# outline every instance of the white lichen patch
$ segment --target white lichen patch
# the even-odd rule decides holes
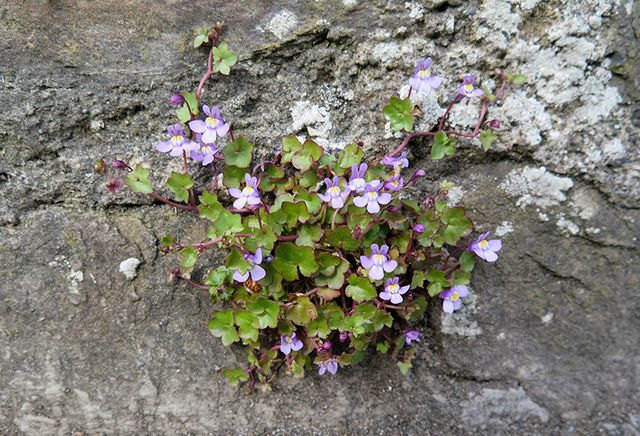
[[[128,280],[133,280],[137,275],[137,269],[141,262],[139,259],[132,257],[121,262],[119,266],[119,272],[123,273]]]
[[[573,182],[570,178],[557,176],[547,171],[546,167],[535,168],[531,167],[526,167],[522,169],[514,169],[508,174],[499,187],[512,196],[517,197],[516,205],[523,209],[528,205],[535,205],[541,208],[558,205],[566,200],[565,192],[573,186]]]
[[[303,101],[297,101],[290,109],[292,120],[291,132],[296,133],[305,128],[310,136],[315,138],[319,143],[326,142],[332,128],[331,116],[328,108],[314,104],[307,100]]]
[[[502,221],[500,225],[496,227],[495,234],[496,236],[501,237],[513,232],[513,226],[511,222],[506,221]]]
[[[496,109],[492,117],[502,120],[509,132],[509,137],[511,140],[508,144],[498,140],[493,148],[499,150],[506,150],[511,148],[511,143],[516,143],[533,147],[539,145],[542,141],[542,134],[552,129],[551,116],[540,101],[533,97],[528,97],[525,92],[519,90],[510,93],[505,97],[502,106]]]
[[[447,206],[449,207],[453,207],[459,205],[463,197],[464,193],[463,189],[459,186],[455,186],[447,191]]]
[[[541,320],[544,324],[548,324],[549,323],[553,320],[554,316],[554,314],[552,313],[546,313],[541,319]]]
[[[293,33],[298,24],[298,19],[296,15],[290,11],[285,9],[279,12],[272,17],[266,25],[265,28],[279,39],[283,39]]]
[[[506,390],[492,389],[482,389],[480,394],[460,404],[462,411],[461,417],[464,423],[471,426],[478,426],[482,428],[507,425],[516,421],[520,421],[534,417],[546,424],[549,420],[549,414],[547,410],[534,402],[521,387]]]
[[[418,20],[423,18],[424,14],[424,7],[421,3],[417,2],[405,2],[404,6],[409,12],[409,18],[413,20]]]
[[[579,226],[572,221],[568,219],[561,213],[556,223],[558,227],[563,233],[573,235],[577,235],[580,231]]]

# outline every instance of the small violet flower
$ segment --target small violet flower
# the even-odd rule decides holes
[[[403,300],[402,295],[408,291],[410,286],[408,285],[401,287],[399,285],[399,280],[398,276],[393,278],[387,279],[384,291],[379,294],[379,297],[384,300],[389,301],[394,304],[400,304]]]
[[[324,202],[330,203],[331,207],[335,209],[339,209],[343,207],[348,196],[349,196],[350,190],[341,190],[339,185],[339,181],[338,176],[334,176],[333,181],[329,178],[325,178],[324,183],[327,187],[325,194],[317,194]]]
[[[253,266],[244,273],[246,274],[241,274],[239,270],[236,270],[233,275],[234,280],[243,283],[247,281],[251,274],[251,279],[255,282],[260,280],[266,276],[266,272],[260,265],[263,259],[262,258],[261,248],[258,248],[254,255],[247,253],[243,256]]]
[[[462,83],[458,89],[458,94],[464,97],[474,98],[475,97],[479,97],[483,95],[482,89],[474,88],[475,77],[471,75],[466,75],[463,79]]]
[[[384,187],[387,189],[391,191],[398,191],[403,188],[404,184],[404,179],[398,176],[394,176],[389,180],[385,183]]]
[[[358,165],[353,165],[351,168],[351,175],[347,187],[352,191],[357,192],[361,192],[365,190],[367,183],[365,179],[365,175],[368,168],[368,166],[366,163],[362,163],[358,168]],[[377,180],[374,180],[368,183],[374,186],[378,185],[381,182]]]
[[[420,342],[420,337],[423,335],[419,332],[414,330],[407,330],[405,333],[405,340],[407,345],[410,345],[412,341],[413,342]]]
[[[258,190],[257,181],[257,177],[252,177],[248,174],[245,174],[245,187],[241,190],[237,188],[229,188],[229,194],[236,198],[233,204],[235,209],[243,209],[247,203],[250,207],[259,205],[261,201],[260,194]]]
[[[298,339],[295,332],[289,337],[285,335],[281,335],[280,342],[280,351],[286,355],[288,355],[293,351],[297,351],[303,348],[303,342]]]
[[[399,157],[389,156],[391,155],[385,155],[381,162],[382,164],[396,168],[406,168],[409,166],[409,162],[407,158],[408,154],[408,151],[403,151]]]
[[[492,232],[487,232],[482,234],[473,242],[469,246],[469,250],[473,251],[476,255],[485,260],[489,262],[495,262],[498,258],[497,252],[502,248],[502,244],[501,240],[494,239],[492,240],[486,240]]]
[[[372,253],[370,257],[360,256],[360,260],[363,267],[368,270],[368,275],[371,279],[378,280],[382,279],[384,276],[384,272],[390,273],[394,271],[398,265],[397,261],[388,259],[387,255],[389,248],[386,244],[380,247],[376,244],[372,244],[371,247]]]
[[[335,358],[331,358],[326,360],[319,363],[319,375],[324,375],[327,370],[330,374],[335,375],[337,372],[338,368],[338,364]]]
[[[209,144],[214,143],[218,137],[224,137],[230,129],[230,125],[222,118],[220,111],[217,107],[210,108],[205,104],[202,109],[207,117],[204,121],[199,119],[190,121],[188,126],[195,132],[202,133],[202,142]]]
[[[354,198],[353,201],[357,207],[366,207],[368,212],[374,214],[378,213],[380,210],[380,204],[385,205],[389,203],[392,199],[390,194],[385,192],[380,194],[379,192],[382,187],[381,183],[374,186],[367,184],[365,191],[362,195]]]
[[[124,187],[124,183],[121,180],[117,179],[110,179],[107,185],[106,186],[109,193],[113,194],[117,192],[120,189]]]
[[[442,292],[438,295],[443,301],[443,311],[446,313],[452,313],[457,310],[462,306],[462,302],[459,298],[464,298],[468,296],[469,292],[467,287],[463,285],[456,285],[450,289]]]
[[[199,146],[195,143],[186,139],[183,133],[182,126],[178,124],[167,126],[167,130],[171,136],[170,140],[165,142],[161,142],[156,145],[156,149],[161,152],[165,153],[169,152],[172,157],[180,156],[184,152],[190,151],[195,149]]]
[[[214,143],[208,144],[202,142],[202,134],[198,133],[196,136],[196,140],[198,144],[198,148],[191,151],[191,158],[196,161],[201,161],[203,166],[210,164],[214,159],[216,154],[220,152],[221,148],[215,147]]]
[[[443,78],[439,76],[435,76],[431,75],[432,57],[418,60],[413,77],[409,81],[410,87],[414,90],[418,92],[428,93],[439,88],[443,80]]]
[[[414,234],[414,235],[418,235],[424,232],[425,230],[425,228],[423,224],[419,224],[414,225],[412,229]]]

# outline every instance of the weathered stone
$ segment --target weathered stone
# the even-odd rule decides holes
[[[366,1],[328,0],[309,2],[189,2],[29,0],[0,4],[0,269],[0,431],[4,434],[118,433],[441,434],[542,434],[581,433],[632,434],[640,432],[640,395],[637,388],[640,369],[640,268],[638,264],[640,225],[639,69],[637,37],[639,2],[600,0]],[[218,21],[226,22],[225,38],[241,58],[229,77],[216,77],[204,92],[204,101],[219,102],[229,120],[256,143],[259,156],[272,155],[286,133],[317,137],[330,150],[361,139],[372,156],[396,146],[399,140],[387,130],[381,109],[390,95],[405,89],[416,58],[432,55],[435,73],[446,77],[441,93],[413,97],[426,114],[420,128],[428,128],[446,106],[463,73],[476,73],[484,85],[493,86],[488,74],[499,67],[529,75],[528,85],[508,93],[491,115],[503,124],[496,146],[485,156],[474,141],[452,159],[429,164],[427,141],[412,141],[413,167],[426,166],[427,174],[413,193],[432,191],[444,177],[460,186],[449,199],[469,206],[479,230],[494,230],[505,239],[499,262],[479,265],[472,282],[474,296],[464,310],[447,319],[436,300],[429,308],[413,372],[405,379],[385,356],[372,358],[331,378],[276,379],[271,392],[247,396],[227,385],[218,371],[235,363],[237,350],[224,348],[205,328],[212,309],[207,293],[170,280],[168,273],[176,259],[158,253],[158,241],[167,232],[188,241],[203,240],[207,229],[201,220],[126,192],[110,197],[93,169],[97,158],[116,158],[153,165],[157,183],[182,164],[153,151],[175,109],[166,103],[172,92],[195,88],[205,65],[205,51],[190,48],[191,30]],[[474,125],[477,106],[466,103],[456,107],[451,117],[459,129]],[[200,278],[223,254],[214,252],[193,274]],[[121,261],[132,258],[141,260],[130,276],[119,272]],[[198,181],[209,182],[210,172],[199,171]]]

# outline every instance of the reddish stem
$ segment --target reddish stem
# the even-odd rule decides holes
[[[445,121],[446,121],[450,112],[453,107],[457,102],[460,94],[456,94],[454,98],[449,105],[442,117],[439,123],[437,131],[441,131]]]
[[[184,205],[177,203],[174,202],[163,197],[159,195],[154,192],[152,192],[148,194],[148,195],[158,201],[165,203],[182,210],[186,210],[194,212],[199,212],[199,210],[196,206],[192,205]]]
[[[205,74],[202,78],[195,93],[196,99],[199,106],[200,102],[201,94],[205,85],[207,81],[211,76],[213,72],[212,65],[212,58],[213,54],[212,50],[215,46],[217,41],[217,37],[216,40],[212,41],[212,48],[209,52],[207,70]]]

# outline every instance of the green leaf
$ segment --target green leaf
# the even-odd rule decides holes
[[[325,242],[329,244],[330,246],[348,251],[354,251],[358,249],[362,242],[354,238],[349,228],[344,226],[340,226],[332,230],[330,229],[325,232]]]
[[[152,193],[153,191],[152,185],[149,179],[150,169],[144,168],[140,165],[136,165],[134,171],[130,172],[127,177],[125,182],[128,187],[134,192],[139,193]]]
[[[404,309],[403,316],[411,323],[420,321],[423,317],[426,310],[428,304],[427,299],[423,296],[419,296],[411,302],[404,305]]]
[[[319,317],[309,323],[307,327],[308,335],[311,336],[316,336],[320,338],[326,338],[332,331],[328,324],[327,320],[323,318]]]
[[[167,181],[167,184],[169,188],[175,195],[176,200],[179,201],[188,202],[189,198],[189,189],[194,186],[194,181],[188,173],[184,173],[172,172],[170,176]]]
[[[303,224],[298,230],[298,237],[295,241],[296,245],[303,246],[315,247],[317,241],[319,241],[323,233],[321,228],[319,225],[307,224]]]
[[[286,310],[286,319],[291,321],[296,324],[302,326],[306,326],[313,320],[317,318],[318,314],[315,305],[310,301],[308,297],[298,297],[295,301],[295,303]]]
[[[414,289],[423,287],[425,279],[426,279],[426,275],[424,271],[415,271],[413,274],[410,289]]]
[[[242,382],[246,382],[249,380],[249,376],[244,369],[240,368],[235,368],[233,369],[224,369],[223,372],[224,377],[227,379],[232,386],[236,386]]]
[[[475,264],[475,258],[471,251],[465,251],[459,259],[460,264],[463,271],[469,272],[473,271]]]
[[[249,172],[249,168],[242,168],[232,165],[225,165],[223,172],[223,183],[226,187],[231,188],[239,188],[244,180],[245,174]]]
[[[244,228],[241,216],[223,209],[220,212],[217,218],[213,223],[209,230],[208,235],[211,239],[215,239],[241,232]]]
[[[338,153],[338,160],[337,162],[339,167],[345,169],[349,168],[353,165],[356,165],[360,163],[364,157],[364,152],[355,144],[348,144],[345,148]]]
[[[185,103],[176,111],[176,115],[180,122],[184,124],[191,120],[191,113],[189,107],[187,103]]]
[[[447,208],[443,211],[442,220],[446,225],[440,233],[446,243],[450,245],[456,245],[460,238],[461,238],[467,234],[472,230],[473,224],[465,215],[465,209],[461,207],[456,207],[454,208]]]
[[[229,254],[225,259],[225,263],[229,271],[233,271],[238,270],[242,274],[246,273],[252,266],[250,262],[246,260],[241,252],[236,248],[232,248]]]
[[[256,301],[247,305],[247,309],[256,315],[258,319],[260,329],[271,328],[276,328],[278,325],[278,317],[280,310],[280,305],[273,301],[263,298],[258,298]]]
[[[228,75],[232,66],[236,64],[237,60],[237,56],[235,52],[231,51],[226,43],[222,43],[217,47],[212,47],[213,57],[213,72],[219,72],[224,75]]]
[[[229,274],[229,270],[224,266],[220,266],[215,269],[210,271],[204,283],[205,285],[209,286],[209,290],[211,294],[215,294],[219,288],[223,285]]]
[[[244,136],[240,136],[234,141],[229,143],[223,148],[222,152],[225,158],[225,163],[228,165],[233,165],[237,167],[245,168],[249,166],[251,162],[251,157],[254,146]]]
[[[194,247],[190,246],[182,249],[179,253],[181,257],[180,270],[182,272],[191,272],[193,269],[197,260],[198,254],[198,250]]]
[[[395,131],[400,131],[404,129],[405,131],[409,132],[413,130],[414,118],[411,114],[411,103],[409,98],[401,99],[395,97],[391,97],[388,104],[382,109],[386,119],[390,121],[391,129]]]
[[[303,190],[301,190],[296,194],[295,201],[303,201],[305,204],[310,215],[314,215],[320,211],[322,207],[322,202],[318,196],[314,194],[309,193]],[[305,174],[313,174],[311,171]]]
[[[493,131],[487,130],[480,130],[480,141],[483,147],[484,151],[487,151],[495,140],[497,139],[497,135],[492,132]]]
[[[282,139],[282,146],[281,159],[282,163],[289,163],[297,152],[302,149],[302,145],[295,135],[292,134]]]
[[[510,73],[509,75],[508,73],[508,80],[514,84],[520,86],[518,85],[523,85],[527,80],[527,76],[523,74],[514,74]]]
[[[316,173],[312,171],[308,171],[300,178],[299,182],[302,187],[306,188],[315,187],[320,181],[321,180]]]
[[[380,331],[384,327],[391,327],[393,323],[393,319],[391,315],[384,310],[377,310],[372,320],[374,331]]]
[[[199,112],[197,99],[194,93],[184,91],[180,93],[185,100],[188,105],[190,111],[193,115],[197,115]]]
[[[205,190],[199,197],[200,205],[198,206],[199,212],[199,216],[202,218],[206,218],[215,223],[223,209],[222,205],[220,203],[217,198],[217,195],[209,192]]]
[[[377,352],[385,354],[387,353],[390,347],[390,344],[387,342],[381,342],[377,344],[376,343],[376,348]]]
[[[196,48],[200,47],[203,44],[207,42],[208,42],[208,36],[206,35],[198,34],[194,39],[193,45],[195,49]]]
[[[413,366],[411,360],[408,360],[404,361],[398,361],[397,364],[402,374],[406,376],[410,371]]]
[[[240,340],[239,336],[234,326],[234,316],[233,311],[229,310],[224,311],[216,311],[208,324],[208,328],[213,335],[222,339],[223,345],[227,346]]]
[[[344,284],[345,278],[345,274],[349,269],[350,265],[346,260],[334,255],[327,253],[319,253],[317,260],[322,269],[319,272],[319,276],[315,278],[315,284],[320,287],[327,286],[333,289],[341,289]]]
[[[275,270],[282,274],[283,278],[288,281],[293,281],[298,279],[298,268],[302,275],[309,277],[318,270],[318,264],[315,262],[313,249],[306,247],[299,247],[290,242],[286,242],[277,246],[272,263]]]
[[[295,153],[291,161],[293,166],[301,172],[305,172],[310,169],[313,164],[319,160],[323,153],[323,149],[313,141],[308,140],[303,144],[302,148]]]
[[[351,275],[348,279],[349,286],[347,286],[346,291],[346,295],[351,298],[358,303],[374,299],[377,295],[376,289],[367,278],[355,275]]]
[[[262,178],[259,187],[261,191],[266,192],[270,192],[274,190],[278,182],[283,179],[285,174],[282,168],[276,166],[272,164],[268,164],[262,174]]]
[[[235,323],[238,327],[238,333],[240,338],[255,341],[258,339],[259,333],[258,329],[260,325],[257,316],[253,313],[249,311],[243,310],[235,312],[234,319],[235,319]]]
[[[455,148],[454,146],[457,142],[455,137],[448,138],[444,132],[440,131],[434,135],[434,140],[433,145],[431,150],[431,154],[432,160],[438,160],[442,159],[445,155],[450,156],[455,153]]]

